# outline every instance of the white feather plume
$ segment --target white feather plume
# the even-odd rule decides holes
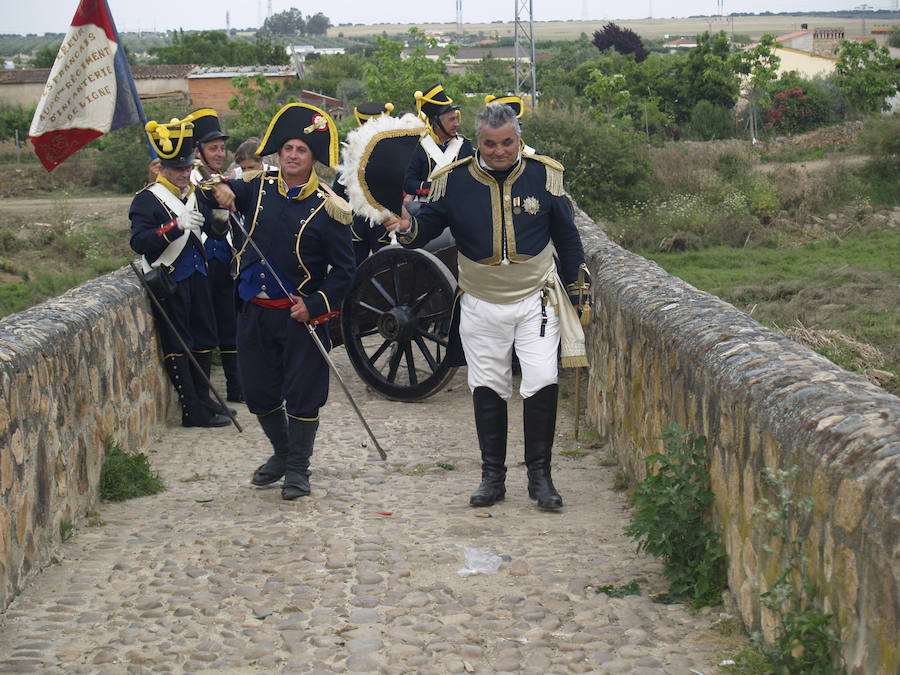
[[[336,168],[340,175],[339,182],[346,187],[350,205],[354,214],[365,218],[371,223],[379,223],[392,214],[389,210],[376,208],[367,201],[363,186],[359,183],[358,170],[362,156],[370,141],[376,134],[401,129],[426,129],[424,122],[413,114],[407,113],[398,118],[385,115],[371,119],[357,129],[349,133],[342,144],[341,161]],[[398,185],[398,190],[402,190],[402,186]]]

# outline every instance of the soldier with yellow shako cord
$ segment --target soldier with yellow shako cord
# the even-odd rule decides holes
[[[132,249],[142,256],[142,266],[146,279],[156,279],[154,292],[177,332],[189,347],[208,380],[211,351],[218,340],[211,306],[206,255],[201,236],[223,236],[212,231],[198,208],[196,194],[190,180],[194,157],[194,129],[190,121],[176,119],[167,124],[148,122],[146,126],[147,135],[161,162],[156,179],[135,195],[129,210]],[[156,320],[166,371],[179,396],[183,426],[215,427],[229,425],[229,420],[210,399],[208,383],[191,364],[180,343],[167,322],[157,315]]]
[[[507,402],[512,394],[512,353],[514,348],[521,364],[525,453],[529,495],[541,509],[556,510],[564,504],[551,478],[551,452],[555,431],[558,390],[558,351],[564,367],[587,366],[582,326],[572,302],[586,308],[589,286],[582,243],[574,222],[573,206],[563,190],[563,166],[549,157],[523,154],[518,118],[511,106],[500,102],[489,103],[476,119],[477,152],[433,173],[429,198],[412,218],[404,207],[403,221],[393,218],[384,224],[404,246],[422,247],[449,226],[458,247],[460,297],[446,360],[452,365],[468,364],[468,384],[473,394],[475,425],[482,458],[482,483],[469,499],[472,506],[490,506],[506,495]]]
[[[238,314],[237,340],[240,356],[239,366],[246,404],[259,421],[275,452],[253,474],[251,481],[257,487],[272,484],[283,478],[282,499],[291,500],[310,494],[309,468],[319,421],[319,409],[326,403],[329,387],[328,366],[303,324],[338,310],[356,269],[349,227],[352,217],[349,205],[318,179],[314,166],[316,160],[332,167],[338,160],[338,137],[334,122],[323,110],[303,103],[286,104],[271,120],[256,155],[278,154],[280,169],[242,174],[241,179],[225,180],[209,187],[203,198],[240,213],[254,248],[240,230],[232,227],[240,308]],[[331,346],[325,323],[315,329],[325,347]]]

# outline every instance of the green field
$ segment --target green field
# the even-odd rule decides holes
[[[817,349],[842,366],[857,370],[872,367],[895,373],[894,382],[885,387],[898,393],[900,372],[900,229],[874,230],[840,239],[834,238],[788,249],[755,249],[719,248],[679,253],[643,252],[644,256],[657,262],[670,273],[737,306],[765,324],[785,329],[802,327],[819,331],[837,331],[878,348],[885,359],[880,363],[858,358],[848,346]]]

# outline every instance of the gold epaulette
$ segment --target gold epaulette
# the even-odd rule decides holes
[[[528,159],[535,160],[545,165],[546,169],[546,182],[545,186],[548,191],[555,196],[561,196],[565,194],[563,183],[564,166],[560,162],[548,156],[536,154],[532,155],[524,155]]]
[[[266,175],[266,170],[251,170],[249,171],[243,171],[241,177],[244,182],[250,182],[254,179],[258,177]]]
[[[329,216],[338,222],[345,225],[350,225],[353,221],[351,208],[347,201],[335,193],[329,185],[322,183],[319,187],[325,194],[325,209]]]
[[[469,162],[473,159],[472,155],[453,162],[432,172],[429,177],[431,184],[430,192],[426,201],[431,202],[437,201],[444,196],[446,190],[446,186],[449,174],[452,170]]]

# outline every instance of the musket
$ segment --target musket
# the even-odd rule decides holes
[[[586,265],[582,264],[579,269],[577,281],[577,286],[578,294],[577,305],[581,308],[580,321],[583,326],[589,323],[591,307],[590,295],[585,296],[585,291],[587,287],[585,277],[587,273]],[[577,367],[575,373],[575,403],[574,436],[577,441],[579,435],[579,428],[581,412],[581,375],[582,367]]]
[[[147,283],[143,275],[132,262],[128,263],[154,305],[181,346],[192,365],[200,375],[219,404],[239,432],[243,431],[234,414],[230,412],[224,400],[212,384],[199,364],[183,338],[175,327],[171,319]]]
[[[370,427],[336,366],[315,331],[315,326],[319,325],[339,313],[331,312],[303,323],[315,345],[337,380],[376,449],[381,459],[386,460],[387,456]],[[260,262],[266,267],[286,297],[290,298],[292,294],[245,228],[242,215],[229,210],[231,220],[244,236],[259,258]],[[201,174],[206,173],[205,180],[209,177],[208,171],[198,165],[197,167]]]

